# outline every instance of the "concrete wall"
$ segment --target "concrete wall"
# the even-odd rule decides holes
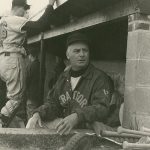
[[[125,61],[94,61],[93,59],[92,63],[98,68],[106,72],[112,72],[119,73],[123,75],[125,74],[125,63],[126,65]]]
[[[83,146],[87,145],[93,148],[90,149],[93,150],[99,150],[106,149],[103,147],[106,147],[107,150],[109,146],[110,148],[111,146],[111,150],[116,150],[120,149],[120,146],[118,146],[109,141],[98,138],[94,135],[93,136],[89,136],[83,133],[89,133],[92,135],[90,130],[80,130],[72,131],[71,135],[61,136],[54,131],[56,130],[44,129],[28,129],[19,128],[21,129],[9,128],[2,128],[4,129],[0,129],[0,150],[63,150],[68,148],[65,148],[66,144],[74,134],[75,133],[81,133],[80,135],[78,134],[72,141],[69,145],[73,145],[79,146],[80,144],[80,149],[82,150]],[[77,148],[78,147],[74,148],[68,149],[70,150],[77,149],[79,150],[79,147]],[[111,138],[117,141],[118,138]],[[128,138],[125,138],[126,140],[130,142]],[[124,138],[121,138],[121,140],[123,139],[124,141]],[[133,142],[133,137],[132,140]],[[79,139],[80,137],[80,141]],[[77,140],[78,138],[78,142]]]

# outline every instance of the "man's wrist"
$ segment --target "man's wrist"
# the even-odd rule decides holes
[[[52,5],[53,6],[55,2],[55,0],[49,0],[49,5]]]
[[[73,113],[72,115],[74,115],[75,123],[75,127],[79,122],[79,118],[77,113]]]
[[[40,117],[40,114],[37,112],[33,114],[33,117],[37,117],[36,118]]]
[[[85,120],[82,109],[80,108],[76,108],[78,109],[75,109],[74,113],[76,113],[78,117],[78,123],[82,123],[86,121]]]

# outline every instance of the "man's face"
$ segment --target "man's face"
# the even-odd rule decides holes
[[[29,10],[26,10],[24,16],[27,20],[29,17]]]
[[[66,55],[70,62],[70,64],[73,70],[77,71],[82,69],[86,67],[88,65],[89,61],[89,49],[88,45],[82,42],[77,42],[75,43],[74,43],[68,46]]]
[[[14,6],[14,10],[16,10],[17,14],[17,16],[24,17],[26,17],[28,15],[29,9],[27,11],[24,7],[20,6],[16,6],[15,8]]]
[[[25,7],[17,7],[18,15],[19,16],[24,17],[24,16],[26,12],[27,11],[23,8]]]

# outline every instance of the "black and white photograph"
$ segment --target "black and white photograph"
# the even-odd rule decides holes
[[[0,150],[150,150],[150,0],[0,0]]]

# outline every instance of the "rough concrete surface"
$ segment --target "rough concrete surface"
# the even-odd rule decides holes
[[[61,136],[57,134],[54,130],[44,129],[23,129],[3,128],[1,129],[0,130],[0,150],[64,150],[64,147],[70,138],[72,135],[73,137],[73,133],[67,136]],[[92,150],[113,150],[120,149],[120,146],[118,146],[110,142],[99,139],[95,136],[90,136],[92,142],[93,147]]]

